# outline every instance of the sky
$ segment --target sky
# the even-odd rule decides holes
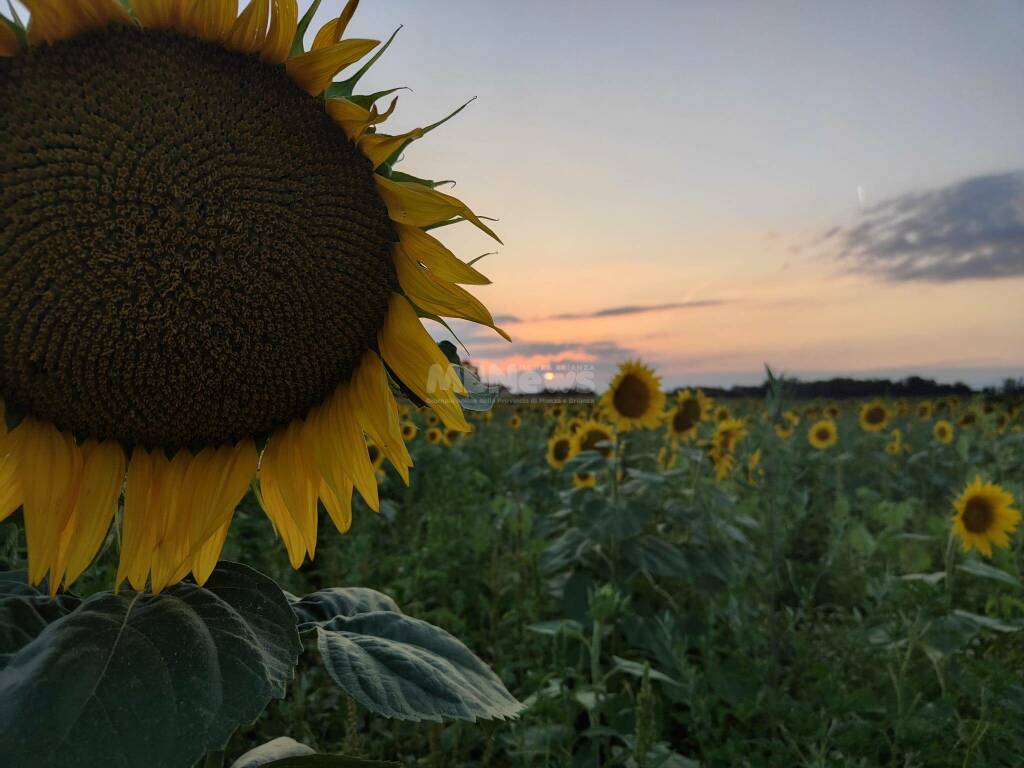
[[[913,373],[982,385],[1024,375],[1024,102],[1019,95],[1024,62],[1024,4],[1017,2],[720,2],[572,0],[364,0],[347,34],[382,39],[403,24],[394,44],[363,80],[364,92],[406,85],[388,129],[395,133],[432,122],[474,96],[465,112],[408,149],[401,169],[424,178],[458,180],[453,192],[480,214],[495,217],[500,246],[465,223],[435,232],[466,260],[494,251],[478,264],[494,283],[476,290],[514,342],[465,323],[451,324],[469,356],[489,378],[517,387],[547,372],[555,385],[578,383],[603,388],[621,360],[638,357],[657,368],[667,387],[758,382],[766,365],[804,379],[841,374],[902,377]],[[323,0],[313,29],[341,11],[342,0]]]
[[[494,283],[475,291],[514,339],[510,345],[486,329],[454,325],[470,356],[491,378],[515,385],[527,371],[556,373],[555,384],[589,380],[600,389],[621,360],[638,357],[656,367],[667,386],[760,382],[764,365],[806,378],[840,374],[900,376],[916,373],[980,385],[1024,374],[1024,104],[1018,97],[1024,65],[1024,5],[1017,3],[758,3],[376,0],[361,5],[350,34],[377,38],[404,24],[393,46],[366,78],[368,91],[403,84],[394,132],[431,122],[473,96],[471,107],[407,151],[403,167],[422,177],[458,180],[454,191],[480,214],[496,217],[500,247],[464,224],[438,232],[465,259],[496,250],[478,264]],[[341,4],[324,0],[319,17],[326,20]]]

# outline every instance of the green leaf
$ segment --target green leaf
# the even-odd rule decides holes
[[[50,624],[67,615],[81,603],[79,599],[70,595],[61,595],[52,600],[46,593],[27,585],[25,573],[2,572],[0,576],[0,670],[6,667],[11,657],[32,641]]]
[[[500,719],[515,717],[523,706],[509,693],[500,679],[478,658],[457,639],[442,629],[394,610],[361,610],[353,604],[348,604],[346,612],[317,625],[318,646],[329,674],[336,684],[357,702],[371,712],[394,719],[417,721]]]
[[[645,665],[641,663],[623,658],[618,656],[613,656],[614,666],[614,670],[628,674],[634,677],[642,679],[645,673]],[[678,687],[682,687],[681,683],[667,675],[650,667],[648,671],[650,679]]]
[[[258,768],[262,766],[289,758],[303,757],[316,754],[314,749],[289,737],[279,737],[248,751],[231,764],[231,768]]]
[[[653,576],[673,577],[682,578],[690,575],[690,568],[686,557],[678,547],[662,538],[646,535],[627,543],[623,550],[623,554],[631,564]]]
[[[1000,569],[977,560],[969,560],[959,565],[957,569],[972,575],[993,580],[999,581],[1014,587],[1020,589],[1022,585],[1019,579],[1008,573]]]
[[[300,599],[290,595],[288,597],[298,622],[298,631],[306,631],[327,623],[340,616],[352,616],[362,613],[380,611],[401,612],[394,600],[388,596],[372,589],[355,587],[351,588],[333,588],[317,591]]]
[[[189,768],[207,752],[223,749],[235,729],[256,719],[272,697],[282,698],[301,649],[293,614],[283,593],[272,580],[244,566],[222,562],[203,588],[193,583],[180,583],[158,595],[132,592],[99,592],[48,624],[13,656],[0,674],[0,750],[6,768],[134,768]]]

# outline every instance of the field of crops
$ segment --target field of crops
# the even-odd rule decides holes
[[[372,716],[332,686],[320,664],[302,664],[285,700],[273,703],[254,726],[236,733],[228,757],[283,734],[321,750],[425,766],[952,766],[1012,766],[1024,750],[1024,685],[1019,676],[1024,618],[1020,539],[1011,532],[1017,516],[1000,508],[999,489],[1021,498],[1024,439],[1019,402],[984,398],[928,401],[792,402],[779,384],[767,401],[709,401],[692,392],[669,396],[666,415],[656,428],[617,432],[596,403],[503,404],[475,418],[471,435],[446,434],[427,413],[404,408],[405,435],[417,467],[409,487],[378,461],[382,506],[377,515],[357,502],[351,531],[343,538],[325,526],[314,561],[293,572],[263,512],[247,497],[224,557],[249,563],[300,595],[331,585],[370,587],[393,596],[403,611],[447,629],[491,665],[526,709],[516,722],[404,723]],[[957,511],[957,500],[989,506],[990,538],[969,534],[980,525]],[[87,577],[96,588],[107,586],[117,563],[109,550]],[[16,530],[9,525],[8,558],[18,559]]]

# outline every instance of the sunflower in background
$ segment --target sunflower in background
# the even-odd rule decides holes
[[[764,479],[765,471],[761,465],[762,457],[762,449],[758,448],[753,451],[748,459],[747,468],[747,482],[751,485],[758,485]]]
[[[510,418],[509,422],[509,426],[513,429],[519,429],[521,425],[522,421],[521,416],[517,413]]]
[[[426,230],[464,220],[498,238],[463,202],[394,167],[406,147],[445,121],[392,136],[379,130],[396,105],[379,106],[395,89],[364,96],[354,92],[362,76],[391,43],[344,37],[357,0],[317,33],[308,51],[303,40],[316,5],[300,20],[296,0],[254,0],[238,15],[236,0],[24,0],[32,16],[27,28],[0,20],[0,272],[6,297],[0,307],[0,395],[18,426],[0,429],[0,519],[23,507],[31,584],[47,579],[52,592],[75,581],[99,550],[125,488],[117,583],[156,592],[190,574],[202,585],[215,566],[238,502],[258,477],[258,499],[297,568],[316,551],[318,498],[340,531],[349,529],[353,488],[374,509],[380,508],[368,437],[407,483],[412,460],[404,444],[393,387],[397,380],[436,412],[452,432],[469,430],[456,395],[465,394],[458,377],[433,375],[450,367],[418,315],[454,317],[496,328],[488,310],[461,286],[489,282]],[[343,82],[333,78],[379,47],[373,57]]]
[[[546,459],[549,465],[556,470],[561,470],[565,464],[574,454],[572,436],[562,433],[557,433],[549,439],[547,444]]]
[[[834,446],[838,443],[839,435],[837,425],[830,419],[822,419],[812,425],[808,431],[807,438],[810,445],[816,449],[821,450],[827,450]]]
[[[884,403],[880,400],[875,400],[864,404],[860,407],[858,420],[861,428],[866,431],[876,433],[882,431],[887,427],[891,417],[891,413]]]
[[[917,405],[916,413],[919,420],[924,421],[928,421],[933,418],[935,411],[935,406],[930,400],[920,401]]]
[[[732,419],[733,417],[731,410],[726,405],[721,405],[714,409],[714,422],[719,423]]]
[[[660,379],[651,368],[638,361],[628,361],[621,364],[609,388],[600,399],[601,407],[608,420],[620,431],[628,431],[634,429],[653,429],[658,426],[665,404],[665,395],[662,391]]]
[[[615,437],[611,430],[599,422],[594,420],[583,423],[573,436],[573,454],[585,451],[596,451],[606,458],[610,458],[614,452]]]
[[[955,430],[952,424],[948,421],[943,419],[936,422],[933,428],[933,435],[935,440],[940,443],[947,445],[951,444],[954,440]]]
[[[408,421],[403,421],[401,427],[403,440],[407,443],[412,442],[418,436],[418,428],[415,423]]]
[[[741,441],[747,436],[746,422],[736,419],[729,419],[718,423],[715,433],[711,440],[710,453],[714,466],[716,480],[722,481],[730,474],[735,464],[734,454]]]
[[[573,474],[573,483],[575,488],[593,488],[596,484],[596,478],[594,474],[589,472],[579,472]]]
[[[895,428],[890,432],[889,441],[886,446],[886,451],[888,455],[895,456],[900,455],[905,449],[902,432],[899,428]]]
[[[980,476],[976,476],[975,480],[967,486],[954,503],[953,532],[960,540],[965,553],[974,547],[986,557],[991,557],[993,545],[1002,548],[1009,548],[1009,535],[1015,531],[1021,520],[1021,513],[1013,508],[1014,496],[996,484],[983,482]]]
[[[440,428],[435,427],[428,428],[425,436],[428,443],[434,445],[441,444],[444,440],[444,434]]]
[[[678,441],[683,441],[691,439],[695,436],[699,425],[709,417],[712,407],[710,400],[699,390],[694,393],[687,389],[677,395],[675,407],[667,413],[668,430],[672,437]]]
[[[978,417],[977,411],[972,408],[967,408],[958,420],[958,425],[962,428],[968,428],[972,427],[977,423]]]

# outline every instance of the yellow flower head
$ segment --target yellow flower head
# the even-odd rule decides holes
[[[596,479],[594,474],[589,472],[581,472],[573,474],[573,483],[575,488],[593,488],[596,484]]]
[[[887,427],[891,417],[891,413],[884,403],[880,400],[875,400],[862,405],[859,412],[859,423],[862,429],[869,432],[879,432],[883,430]]]
[[[431,427],[427,429],[425,437],[428,443],[436,445],[444,442],[444,433],[439,427]]]
[[[556,470],[561,470],[565,464],[574,454],[574,444],[571,436],[564,433],[557,433],[549,439],[547,446],[546,459],[549,465]]]
[[[955,432],[953,425],[948,421],[943,419],[936,422],[933,428],[933,435],[935,440],[940,443],[947,445],[953,443]]]
[[[689,440],[695,435],[700,424],[708,418],[711,410],[711,403],[701,391],[694,393],[687,389],[677,395],[676,405],[667,413],[668,432],[677,440]]]
[[[522,420],[520,414],[514,414],[509,421],[509,426],[513,429],[517,429],[521,426]]]
[[[807,436],[808,441],[811,446],[819,450],[826,450],[834,446],[838,443],[839,436],[838,429],[834,421],[830,419],[824,419],[818,421],[812,425],[808,431]]]
[[[412,442],[416,437],[418,433],[418,429],[414,422],[408,421],[403,421],[401,427],[403,440],[407,443]]]
[[[665,395],[661,390],[660,379],[651,368],[637,361],[627,361],[619,366],[618,371],[609,388],[601,398],[601,406],[608,419],[621,431],[626,431],[639,428],[657,428],[665,403]]]
[[[918,402],[916,412],[920,421],[928,421],[933,417],[935,410],[934,404],[928,400]]]
[[[732,453],[747,434],[747,429],[744,421],[736,419],[728,419],[718,423],[715,433],[712,438],[712,454],[720,457]]]
[[[585,451],[596,451],[606,458],[612,457],[614,450],[615,437],[611,430],[599,422],[593,420],[583,423],[573,435],[573,454]]]
[[[978,475],[964,490],[954,503],[953,533],[960,539],[964,552],[974,548],[987,557],[991,557],[993,545],[1002,548],[1009,548],[1009,535],[1015,531],[1021,520],[1021,512],[1012,508],[1014,497],[998,485],[984,482]]]
[[[21,421],[0,446],[0,520],[21,505],[27,524],[29,582],[48,580],[51,590],[72,584],[98,552],[124,493],[117,582],[158,591],[190,574],[202,585],[219,558],[236,506],[256,478],[259,500],[297,568],[316,548],[319,500],[341,532],[350,525],[353,490],[376,510],[379,499],[367,438],[407,483],[410,466],[394,393],[398,380],[454,431],[469,430],[457,397],[466,390],[421,322],[419,314],[466,319],[497,329],[488,310],[461,286],[489,282],[428,232],[436,225],[464,220],[498,238],[463,202],[393,167],[407,146],[441,123],[392,136],[379,130],[393,108],[378,103],[393,90],[361,97],[353,90],[387,44],[344,36],[357,1],[353,0],[304,47],[297,0],[252,0],[239,15],[237,0],[25,0],[32,17],[23,39],[0,20],[0,278],[6,293],[0,308],[0,396]],[[333,79],[377,48],[379,53],[341,82]]]

